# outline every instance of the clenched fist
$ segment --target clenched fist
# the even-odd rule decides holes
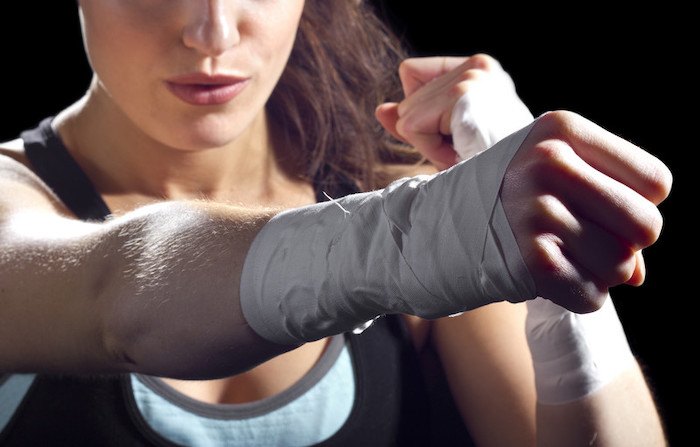
[[[623,283],[642,284],[645,273],[641,250],[657,241],[662,227],[662,217],[656,206],[664,200],[670,192],[672,177],[667,167],[652,155],[584,118],[571,112],[552,112],[540,117],[506,171],[501,190],[503,206],[524,260],[535,282],[538,294],[574,311],[583,312],[594,310],[601,306],[610,287]]]
[[[643,283],[645,272],[642,249],[655,242],[661,232],[662,218],[656,206],[670,193],[672,177],[667,167],[650,154],[572,112],[551,112],[539,118],[506,170],[500,194],[505,213],[525,263],[535,283],[537,294],[576,312],[587,312],[599,308],[607,296],[608,288],[623,283],[637,285]],[[480,153],[505,136],[529,124],[533,118],[516,93],[511,79],[496,60],[485,54],[466,58],[426,58],[410,59],[401,64],[400,75],[406,97],[402,102],[379,105],[376,116],[384,127],[396,137],[414,146],[439,169],[449,168],[464,158],[457,153]],[[467,107],[454,107],[461,102]]]

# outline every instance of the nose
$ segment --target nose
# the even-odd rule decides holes
[[[182,40],[185,46],[193,49],[207,56],[213,57],[218,56],[239,43],[240,37],[238,26],[238,20],[235,3],[227,0],[201,0],[189,2],[190,8],[189,19],[184,27]]]

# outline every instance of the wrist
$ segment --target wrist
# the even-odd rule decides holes
[[[279,344],[294,344],[348,331],[380,315],[402,313],[428,318],[438,318],[501,300],[522,301],[534,297],[534,284],[525,265],[499,198],[499,191],[506,168],[533,126],[529,126],[508,137],[487,153],[433,176],[420,176],[396,181],[381,191],[347,196],[333,201],[284,212],[271,219],[257,235],[247,254],[241,276],[240,295],[244,316],[253,329],[264,338]]]
[[[597,311],[586,314],[575,314],[547,300],[540,298],[527,302],[528,314],[526,322],[527,339],[533,361],[538,401],[545,404],[562,404],[583,398],[597,391],[610,382],[621,373],[634,365],[635,360],[628,343],[621,323],[609,296],[604,305]]]

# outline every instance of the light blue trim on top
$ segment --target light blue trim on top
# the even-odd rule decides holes
[[[160,435],[172,442],[192,447],[247,446],[308,446],[329,439],[345,424],[355,403],[355,381],[352,363],[348,348],[342,343],[327,368],[322,365],[329,360],[327,351],[306,377],[280,395],[247,404],[212,405],[192,400],[182,395],[174,396],[175,391],[158,379],[159,384],[153,382],[154,378],[144,378],[132,374],[131,382],[137,406],[147,424]],[[310,376],[314,382],[305,381]]]
[[[32,384],[35,378],[36,374],[14,374],[0,378],[0,433],[4,430],[24,398]]]

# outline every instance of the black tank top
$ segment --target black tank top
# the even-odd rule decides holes
[[[380,446],[473,445],[456,411],[443,380],[426,380],[422,373],[420,362],[400,318],[391,316],[382,318],[361,334],[347,334],[356,382],[355,402],[351,414],[340,430],[319,446]],[[136,406],[128,374],[92,377],[39,374],[7,426],[0,435],[0,446],[175,446],[148,426]],[[104,220],[110,211],[89,179],[68,152],[59,137],[51,128],[51,118],[47,118],[35,129],[22,133],[26,154],[34,170],[79,219],[97,221]],[[324,190],[335,198],[357,191],[349,182],[341,185],[324,185]],[[325,201],[317,187],[317,200]],[[442,377],[439,370],[429,378]]]

